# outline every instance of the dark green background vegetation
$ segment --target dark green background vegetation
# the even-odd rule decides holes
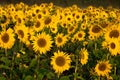
[[[64,6],[62,7],[70,6],[74,4],[76,4],[80,7],[86,7],[90,5],[97,7],[101,6],[106,7],[111,6],[115,8],[120,8],[120,0],[0,0],[0,4],[7,4],[14,3],[15,4],[16,3],[23,2],[29,5],[35,4],[36,2],[36,4],[47,3],[53,2],[55,5]]]

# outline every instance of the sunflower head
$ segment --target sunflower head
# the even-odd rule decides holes
[[[67,36],[63,35],[63,33],[58,34],[60,33],[58,33],[55,39],[55,43],[57,46],[58,47],[62,47],[67,41]]]
[[[0,45],[2,48],[9,49],[13,46],[15,41],[14,36],[13,30],[10,28],[6,31],[2,31],[0,35]]]
[[[80,61],[82,65],[85,65],[88,61],[88,54],[89,56],[87,49],[83,48],[82,48],[80,52]]]
[[[52,39],[50,35],[45,33],[44,31],[43,33],[39,34],[36,36],[35,37],[33,41],[33,48],[35,51],[36,53],[37,51],[41,53],[39,54],[45,54],[48,50],[49,52],[52,46],[52,42],[53,43]]]
[[[112,68],[110,63],[109,65],[109,61],[102,61],[98,63],[95,68],[95,72],[96,72],[98,76],[107,76],[111,71]]]
[[[62,71],[69,70],[71,61],[70,56],[64,52],[60,51],[56,52],[54,52],[54,56],[51,57],[51,64],[56,73],[60,74],[64,72]]]

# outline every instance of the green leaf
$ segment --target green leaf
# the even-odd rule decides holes
[[[0,77],[0,80],[6,80],[6,78],[4,77]]]
[[[59,79],[61,80],[70,80],[68,76],[64,76]]]
[[[47,78],[49,79],[53,79],[51,78],[55,76],[54,73],[50,72],[49,72],[47,74]]]
[[[8,66],[4,65],[0,65],[0,70],[1,68],[6,69],[10,69]]]
[[[42,80],[44,76],[41,72],[38,76],[38,80]]]
[[[4,62],[6,66],[9,66],[10,64],[10,60],[8,58],[4,57],[3,56],[0,60],[0,61]]]
[[[35,67],[37,64],[37,60],[36,59],[32,59],[29,67]]]
[[[48,70],[43,68],[42,68],[38,70],[37,71],[39,75],[40,73],[46,75],[44,74],[48,73]]]
[[[25,77],[25,80],[33,80],[35,79],[31,76],[29,75]]]

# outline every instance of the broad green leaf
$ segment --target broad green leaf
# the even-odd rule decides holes
[[[70,80],[68,76],[64,76],[59,79],[61,80]]]
[[[10,64],[10,60],[6,57],[2,57],[0,60],[0,61],[4,62],[6,66],[9,66]]]
[[[30,67],[35,67],[37,63],[37,60],[36,59],[32,59],[31,64],[30,62]]]
[[[4,77],[0,77],[0,80],[6,80],[6,78]]]
[[[38,76],[38,80],[42,80],[44,76],[44,74],[40,73]]]
[[[0,65],[0,70],[1,68],[6,69],[10,69],[8,66],[4,65]]]
[[[55,76],[54,73],[50,72],[48,73],[47,74],[47,78],[49,79],[53,79],[51,78]]]
[[[25,77],[25,80],[33,80],[35,79],[31,76],[29,75]]]

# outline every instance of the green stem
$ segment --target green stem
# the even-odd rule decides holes
[[[8,56],[7,51],[7,49],[5,49],[5,56],[7,57]]]
[[[95,50],[97,50],[97,43],[95,43]]]
[[[75,72],[74,80],[77,80],[77,76],[76,76],[78,68],[78,56],[76,56],[76,61]]]
[[[114,75],[116,75],[116,66],[115,64],[114,71]]]
[[[37,71],[39,70],[40,66],[40,54],[38,52],[36,56],[37,60],[37,68],[36,66]],[[37,75],[36,79],[38,80],[38,74],[39,76],[38,72],[35,74]]]
[[[101,77],[99,75],[98,80],[101,80]]]
[[[14,54],[15,56],[16,52],[14,52],[12,58],[12,59],[11,63],[12,61],[11,65],[11,69],[10,80],[14,79],[13,78],[13,70],[15,57]]]

